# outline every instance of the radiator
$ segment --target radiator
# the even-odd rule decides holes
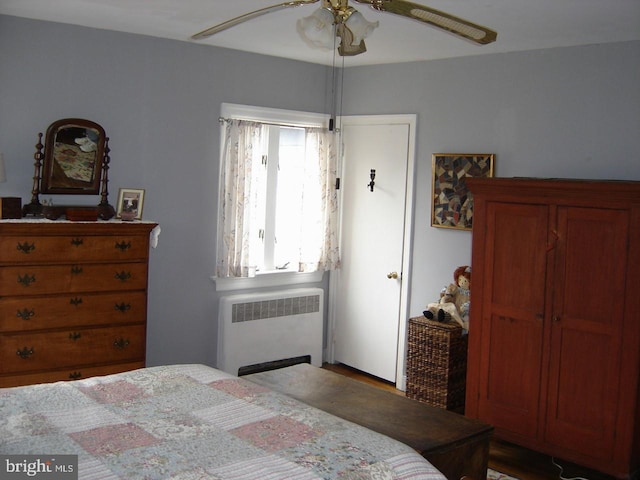
[[[309,356],[313,365],[318,366],[322,365],[324,291],[319,288],[301,288],[275,292],[231,295],[220,298],[218,326],[217,366],[220,370],[237,375],[241,367],[279,361],[296,357]]]

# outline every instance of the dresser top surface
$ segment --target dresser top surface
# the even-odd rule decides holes
[[[118,234],[123,232],[143,234],[147,234],[157,226],[157,223],[149,221],[123,221],[119,220],[99,221],[83,221],[51,220],[40,218],[25,218],[27,219],[9,220],[0,220],[0,235],[22,234],[39,235],[95,234]]]

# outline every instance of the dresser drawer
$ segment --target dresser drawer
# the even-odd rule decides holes
[[[32,384],[83,379],[95,376],[99,376],[113,374],[132,370],[145,367],[144,361],[137,362],[127,363],[94,367],[76,368],[70,368],[40,373],[5,376],[0,376],[0,388],[12,387]]]
[[[0,297],[0,332],[12,332],[40,330],[65,327],[133,323],[143,323],[146,319],[146,294],[142,291],[124,291],[116,293],[92,294],[72,294],[61,296],[40,296]]]
[[[114,235],[98,236],[87,235],[69,236],[22,236],[0,236],[0,262],[5,263],[59,263],[79,261],[87,262],[104,260],[116,262],[143,259],[147,258],[148,248],[148,236],[125,235],[119,236]]]
[[[144,360],[145,342],[145,325],[133,325],[102,328],[69,330],[29,334],[0,335],[0,373],[15,373],[60,368],[70,366],[89,366],[100,363],[112,363]]]
[[[22,295],[36,295],[60,293],[97,292],[124,290],[145,290],[147,286],[147,263],[117,263],[115,264],[88,264],[36,266],[12,266],[0,267],[0,280],[3,295],[7,296]]]

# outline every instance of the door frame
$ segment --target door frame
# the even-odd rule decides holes
[[[406,391],[406,356],[407,334],[410,294],[413,227],[414,192],[416,152],[416,134],[417,114],[392,114],[390,115],[356,115],[339,117],[336,123],[341,127],[345,125],[408,125],[407,168],[405,183],[405,202],[400,301],[398,316],[398,332],[396,368],[396,388]],[[328,362],[333,363],[335,359],[336,306],[335,299],[340,287],[334,275],[329,275],[328,323],[327,346],[325,356]],[[339,244],[342,245],[342,225],[343,211],[342,192],[338,189],[339,209],[338,236]],[[338,164],[339,177],[343,175],[343,162],[342,137],[340,132]]]

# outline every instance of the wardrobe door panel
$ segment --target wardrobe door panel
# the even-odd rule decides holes
[[[560,207],[558,211],[558,239],[553,281],[553,300],[551,328],[551,355],[545,440],[556,445],[566,445],[569,450],[609,460],[613,454],[617,409],[619,372],[621,368],[621,336],[625,305],[624,296],[629,220],[627,211],[607,209]]]
[[[485,254],[488,266],[482,270],[482,278],[473,280],[483,282],[482,295],[483,313],[482,348],[479,407],[480,417],[500,428],[522,435],[531,436],[536,434],[538,422],[538,407],[543,349],[543,330],[548,207],[539,205],[516,205],[508,203],[489,202],[487,206]]]

